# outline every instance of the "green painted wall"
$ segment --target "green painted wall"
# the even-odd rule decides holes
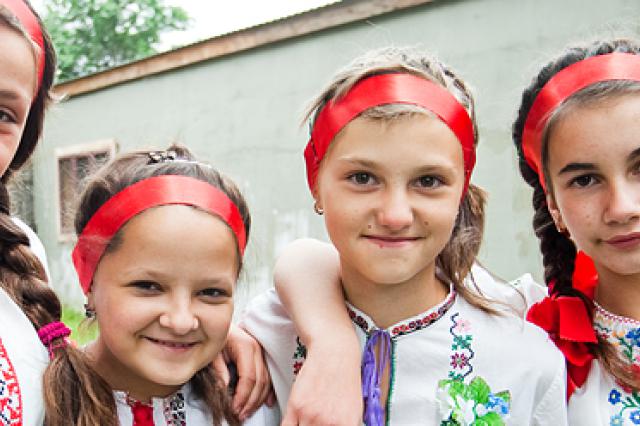
[[[475,89],[481,133],[478,163],[473,180],[490,192],[486,236],[480,260],[499,275],[510,279],[528,271],[541,278],[541,264],[531,228],[530,193],[517,174],[515,156],[509,132],[521,91],[540,65],[567,43],[617,35],[639,36],[640,4],[637,0],[440,0],[430,4],[271,45],[110,88],[63,102],[52,110],[47,119],[45,137],[35,156],[35,208],[38,231],[47,249],[55,286],[68,302],[82,302],[70,260],[71,243],[59,243],[56,232],[55,148],[116,137],[121,151],[148,146],[164,146],[177,139],[235,179],[248,199],[255,220],[242,288],[250,293],[270,285],[270,270],[281,247],[299,236],[325,237],[322,220],[313,213],[311,199],[305,184],[302,150],[307,140],[307,130],[299,124],[305,104],[338,68],[367,49],[388,45],[420,45],[454,67]]]

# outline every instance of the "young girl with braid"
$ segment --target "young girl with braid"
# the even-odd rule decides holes
[[[94,316],[100,331],[96,340],[83,349],[64,344],[68,329],[58,321],[38,330],[48,347],[52,361],[44,374],[47,425],[81,425],[114,424],[139,426],[162,425],[240,425],[240,420],[233,411],[227,389],[214,372],[212,362],[224,347],[233,313],[233,295],[250,229],[250,216],[243,198],[233,183],[210,166],[195,160],[186,149],[175,146],[164,152],[143,152],[121,155],[108,164],[89,180],[81,196],[75,220],[78,239],[72,258],[83,290],[87,296],[87,312]],[[243,424],[252,425],[274,424],[266,410],[260,410]]]
[[[318,215],[323,214],[330,239],[337,250],[342,292],[362,353],[362,394],[364,413],[363,418],[335,419],[337,423],[377,425],[490,425],[513,424],[566,425],[565,372],[562,357],[542,331],[482,295],[476,288],[498,285],[487,272],[473,266],[482,235],[484,198],[481,190],[469,182],[475,159],[477,136],[473,100],[464,82],[442,63],[419,52],[400,49],[383,49],[363,56],[335,76],[313,104],[311,137],[305,151],[308,181]],[[276,293],[272,291],[251,302],[243,324],[263,345],[279,402],[284,412],[296,374],[304,372],[307,351],[299,334]],[[317,423],[330,416],[300,419],[287,408],[283,424]],[[336,259],[322,254],[315,263],[322,266]],[[306,303],[324,307],[331,301],[306,299]],[[298,275],[297,287],[304,287],[300,279],[315,279],[314,275]],[[304,305],[303,300],[292,301],[295,308]],[[310,308],[309,316],[322,308]],[[334,411],[334,407],[325,405],[325,411]],[[310,263],[307,270],[318,270]]]
[[[47,325],[60,322],[61,304],[47,283],[46,263],[42,245],[33,231],[18,219],[10,217],[9,195],[5,186],[11,177],[30,157],[40,137],[46,108],[51,99],[50,92],[54,79],[56,61],[53,46],[39,18],[27,1],[21,0],[0,0],[0,245],[3,251],[0,262],[0,325],[0,390],[0,424],[42,425],[44,417],[44,411],[42,375],[49,361],[49,354],[36,330],[42,330],[41,336],[48,345],[58,346],[65,342],[64,336],[51,340],[56,333],[49,335]],[[240,377],[234,398],[234,408],[244,418],[265,398],[269,386],[262,373],[262,356],[257,344],[235,328],[227,347],[229,357],[237,363]],[[46,399],[50,402],[56,399],[57,395],[47,390]],[[86,424],[99,424],[98,420]]]
[[[569,422],[573,425],[640,425],[640,137],[640,44],[627,40],[614,40],[568,48],[562,55],[545,66],[524,92],[518,116],[513,129],[514,141],[518,150],[521,174],[533,188],[534,230],[539,239],[550,297],[531,307],[528,318],[548,331],[565,356],[568,370]]]

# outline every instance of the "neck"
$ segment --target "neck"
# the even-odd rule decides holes
[[[419,314],[442,302],[448,294],[450,288],[435,276],[435,263],[406,281],[398,283],[380,283],[372,281],[355,270],[348,267],[342,261],[342,281],[346,299],[354,306],[369,316],[379,328],[387,328],[403,320]]]
[[[636,320],[640,320],[640,275],[621,275],[602,268],[597,268],[599,280],[595,295],[595,301],[605,309],[617,315],[629,318]]]
[[[150,403],[153,397],[158,397],[162,398],[172,394],[179,390],[181,386],[170,386],[153,383],[140,376],[121,363],[102,342],[99,337],[95,342],[91,343],[85,350],[91,366],[108,384],[113,391],[124,391],[132,398],[143,403]]]

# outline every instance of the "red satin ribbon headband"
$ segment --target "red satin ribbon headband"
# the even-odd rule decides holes
[[[526,119],[522,137],[522,147],[525,158],[530,167],[539,175],[541,184],[545,187],[542,171],[541,155],[542,135],[547,122],[554,110],[575,93],[595,83],[612,80],[623,80],[640,81],[640,55],[616,52],[609,54],[590,57],[564,68],[555,75],[545,84],[536,97]]]
[[[156,206],[177,204],[195,206],[219,217],[229,226],[235,235],[241,257],[246,247],[246,234],[243,219],[237,207],[224,192],[208,183],[195,178],[175,175],[162,175],[143,180],[126,188],[115,195],[99,208],[86,225],[79,237],[72,255],[74,265],[79,277],[82,288],[85,293],[89,291],[96,267],[109,243],[121,227],[134,216],[148,209]]]
[[[309,187],[313,191],[315,187],[319,165],[334,137],[351,121],[364,111],[374,107],[389,104],[409,104],[424,108],[434,113],[450,128],[459,140],[463,150],[465,170],[465,183],[463,195],[466,191],[475,162],[475,153],[473,124],[465,108],[444,88],[424,78],[405,73],[392,73],[372,76],[361,80],[345,95],[340,99],[329,101],[318,114],[312,129],[311,136],[304,153]]]
[[[41,83],[44,71],[45,63],[45,54],[44,39],[42,29],[36,16],[29,7],[23,0],[0,0],[0,5],[6,8],[15,16],[34,42],[39,46],[38,65],[38,73],[37,75],[38,89]]]

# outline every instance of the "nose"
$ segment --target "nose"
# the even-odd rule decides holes
[[[180,298],[176,297],[168,304],[160,316],[159,321],[161,326],[168,329],[173,333],[177,335],[185,335],[192,331],[198,329],[199,325],[198,317],[194,313],[190,298],[184,297]]]
[[[624,183],[617,182],[611,185],[606,207],[604,213],[604,219],[607,223],[618,224],[625,224],[640,217],[640,187],[637,183],[634,185],[630,183],[622,182]]]
[[[398,231],[408,227],[413,223],[414,217],[414,213],[409,195],[404,188],[389,188],[386,192],[385,196],[381,199],[377,217],[379,224],[393,231]]]

